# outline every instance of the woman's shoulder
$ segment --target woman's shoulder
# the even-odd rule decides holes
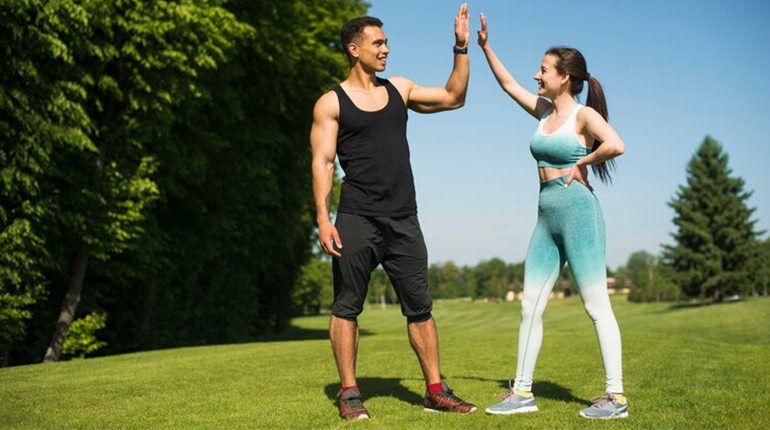
[[[581,122],[585,122],[589,121],[593,119],[603,119],[601,116],[596,110],[589,106],[579,104],[577,108],[578,110],[576,117],[577,121]]]

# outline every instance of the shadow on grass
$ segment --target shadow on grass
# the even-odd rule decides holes
[[[422,405],[423,397],[406,388],[401,384],[402,378],[388,378],[367,377],[363,378],[357,378],[357,382],[362,394],[366,400],[377,397],[392,397],[412,405]],[[337,401],[342,386],[338,383],[327,384],[324,390],[326,395],[331,401]]]
[[[272,342],[285,341],[308,340],[329,340],[329,333],[328,329],[310,329],[293,326],[289,326],[287,329],[280,333],[269,333],[258,336],[248,342]],[[368,336],[372,334],[371,332],[364,329],[359,329],[359,336]]]
[[[590,407],[593,404],[588,400],[579,398],[574,396],[569,389],[549,381],[541,381],[537,382],[534,382],[532,390],[538,397],[570,403],[579,403]],[[507,387],[507,381],[503,381],[505,386]]]
[[[576,403],[588,406],[593,405],[590,401],[574,396],[569,389],[558,384],[548,381],[538,381],[533,383],[532,391],[537,398],[549,399],[569,403]],[[501,388],[508,392],[510,388],[508,380],[496,380],[474,377],[469,377],[457,376],[452,379],[468,379],[489,382],[497,382]]]
[[[377,397],[392,397],[413,405],[422,405],[423,397],[405,387],[400,383],[411,378],[385,378],[369,377],[358,379],[357,381],[362,393],[366,399]],[[592,402],[574,396],[570,390],[558,384],[548,381],[540,381],[533,384],[533,390],[537,398],[549,399],[569,403],[575,403],[591,407]],[[326,385],[324,390],[327,397],[334,402],[338,399],[341,386],[338,382]],[[475,377],[456,376],[448,379],[466,379],[490,382],[497,382],[505,391],[509,391],[509,380],[494,380]],[[442,381],[447,379],[442,376]]]
[[[722,302],[705,301],[703,302],[694,302],[676,303],[669,306],[663,310],[656,313],[660,314],[675,311],[682,310],[699,308],[711,306],[726,305],[734,303],[740,303],[745,301],[745,298],[740,298],[738,299],[726,300]]]

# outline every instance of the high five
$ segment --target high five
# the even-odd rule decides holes
[[[380,19],[369,17],[356,18],[342,27],[341,40],[351,66],[349,77],[319,99],[314,110],[311,134],[313,182],[320,242],[324,251],[333,257],[334,299],[330,324],[330,338],[342,388],[339,400],[340,416],[347,419],[369,419],[355,374],[359,336],[357,317],[362,311],[372,270],[381,264],[392,282],[407,321],[409,339],[419,361],[426,384],[425,410],[470,413],[477,407],[457,397],[442,379],[439,364],[438,341],[428,284],[427,250],[418,220],[415,190],[406,132],[408,109],[426,114],[460,108],[465,104],[469,73],[467,47],[469,40],[469,16],[467,4],[462,5],[454,20],[455,44],[453,70],[444,87],[422,87],[403,77],[379,78],[376,74],[385,70],[390,50]],[[587,312],[595,325],[606,375],[606,393],[579,414],[588,418],[627,418],[628,402],[623,394],[620,332],[612,310],[607,289],[604,222],[601,207],[588,181],[588,165],[603,182],[609,182],[615,158],[624,152],[624,143],[607,121],[607,108],[600,82],[588,73],[585,59],[577,49],[556,46],[547,51],[534,78],[538,84],[537,95],[525,90],[509,73],[492,50],[486,18],[482,14],[478,42],[498,83],[525,111],[540,121],[529,146],[537,163],[540,187],[538,220],[526,255],[524,284],[515,383],[502,401],[485,409],[490,414],[511,414],[538,411],[532,388],[534,371],[543,336],[542,317],[551,291],[565,263],[569,264]],[[344,171],[337,217],[333,225],[329,217],[335,156]],[[588,92],[586,107],[575,101],[587,84]]]

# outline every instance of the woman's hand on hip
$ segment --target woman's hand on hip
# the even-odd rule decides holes
[[[570,174],[565,184],[565,189],[569,186],[573,180],[576,180],[587,187],[591,191],[593,192],[593,189],[589,183],[587,179],[588,175],[587,166],[585,165],[581,165],[577,164],[573,165],[570,171]]]

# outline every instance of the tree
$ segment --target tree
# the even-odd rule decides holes
[[[67,80],[76,95],[73,99],[88,117],[88,126],[81,131],[90,144],[91,153],[73,153],[67,164],[80,167],[82,174],[63,177],[78,193],[60,204],[71,216],[65,219],[72,252],[68,285],[55,333],[43,361],[57,361],[78,307],[89,261],[93,259],[104,261],[136,244],[151,204],[160,193],[152,177],[157,167],[156,160],[145,146],[159,136],[168,135],[175,120],[175,107],[198,95],[198,76],[226,61],[234,41],[246,36],[251,29],[238,22],[232,14],[217,6],[203,1],[183,3],[145,1],[78,4],[66,1],[51,9],[51,26],[43,30],[62,39],[61,48],[70,60],[58,68],[58,79]]]
[[[294,315],[317,315],[322,307],[330,307],[333,300],[334,289],[333,285],[332,262],[328,260],[324,260],[312,258],[302,268],[301,272],[293,289],[293,302],[295,309]]]
[[[676,228],[672,234],[674,245],[664,245],[664,258],[673,270],[673,280],[687,296],[704,298],[709,297],[716,302],[722,301],[725,295],[743,292],[752,281],[749,265],[758,233],[753,229],[756,221],[750,219],[755,209],[747,207],[747,201],[753,192],[744,191],[744,179],[732,176],[732,171],[728,166],[728,156],[717,141],[707,135],[703,142],[688,164],[687,171],[687,184],[680,186],[675,197],[668,203],[675,211],[674,223]]]
[[[479,262],[476,266],[474,271],[477,285],[477,292],[476,297],[495,298],[501,299],[505,297],[511,280],[510,274],[507,266],[505,262],[498,258],[493,258],[489,260]]]
[[[99,336],[108,344],[94,354],[110,354],[140,349],[246,340],[263,331],[284,329],[292,315],[295,280],[311,254],[314,215],[307,140],[314,101],[344,77],[348,68],[339,40],[339,29],[350,18],[364,14],[368,5],[356,0],[212,0],[100,2],[30,0],[0,3],[0,38],[4,51],[0,70],[0,360],[16,345],[10,364],[29,363],[45,353],[54,360],[75,313],[104,311],[110,316]],[[57,328],[52,343],[50,335],[55,321]]]
[[[444,263],[434,263],[429,268],[429,283],[433,298],[451,298],[462,297],[466,295],[467,289],[463,281],[461,270],[453,261],[448,261]]]
[[[637,302],[658,302],[678,299],[680,295],[679,289],[671,280],[672,276],[670,267],[660,262],[660,259],[652,255],[645,251],[637,251],[632,253],[622,271],[623,279],[623,283],[627,279],[631,279],[631,291],[629,295],[629,300]]]

